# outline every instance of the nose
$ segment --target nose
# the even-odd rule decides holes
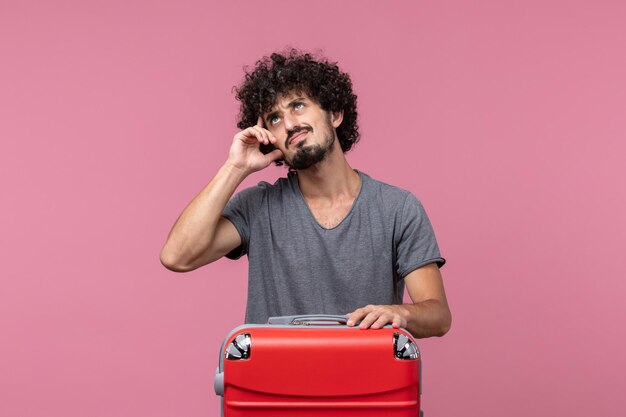
[[[294,116],[289,114],[285,114],[283,117],[284,126],[287,131],[288,131],[292,130],[296,125],[297,127],[297,120]]]

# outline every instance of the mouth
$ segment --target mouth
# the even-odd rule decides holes
[[[305,130],[296,134],[289,140],[288,145],[294,145],[301,141],[305,139],[305,137],[308,133],[309,132]]]

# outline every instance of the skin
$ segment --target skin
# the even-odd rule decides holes
[[[289,164],[301,147],[328,147],[325,159],[308,168],[298,170],[298,180],[301,191],[315,218],[323,227],[332,228],[347,215],[360,189],[360,176],[348,165],[336,136],[336,128],[342,123],[342,112],[327,112],[304,94],[289,93],[279,97],[270,112],[260,115],[256,125],[240,131],[235,135],[226,161],[206,187],[189,203],[175,223],[161,252],[161,261],[168,269],[179,272],[190,271],[217,260],[241,244],[241,238],[232,223],[221,216],[224,207],[239,185],[248,175],[267,167],[281,157]],[[416,337],[442,336],[450,329],[451,319],[440,272],[436,264],[431,263],[412,271],[403,279],[413,304],[389,305],[368,305],[348,313],[348,326],[377,329],[387,324],[405,328]],[[260,143],[273,144],[276,149],[265,156],[259,149]],[[292,134],[298,128],[306,128],[304,135]]]

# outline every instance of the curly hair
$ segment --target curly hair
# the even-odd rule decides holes
[[[351,80],[348,74],[341,72],[336,64],[322,57],[315,57],[309,53],[302,52],[292,48],[282,53],[273,53],[258,60],[251,71],[245,68],[245,78],[241,86],[235,89],[237,100],[241,102],[237,127],[243,129],[255,125],[260,114],[269,112],[276,102],[280,95],[292,92],[304,93],[324,110],[332,112],[343,112],[343,121],[336,130],[337,136],[343,152],[347,152],[359,139],[356,104],[357,96],[353,93]],[[283,161],[277,161],[279,166]]]

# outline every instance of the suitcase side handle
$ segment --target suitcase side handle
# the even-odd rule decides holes
[[[270,317],[268,320],[268,324],[283,325],[327,325],[338,324],[343,325],[347,324],[348,316],[342,315],[311,314],[313,315],[305,315],[283,316]]]

